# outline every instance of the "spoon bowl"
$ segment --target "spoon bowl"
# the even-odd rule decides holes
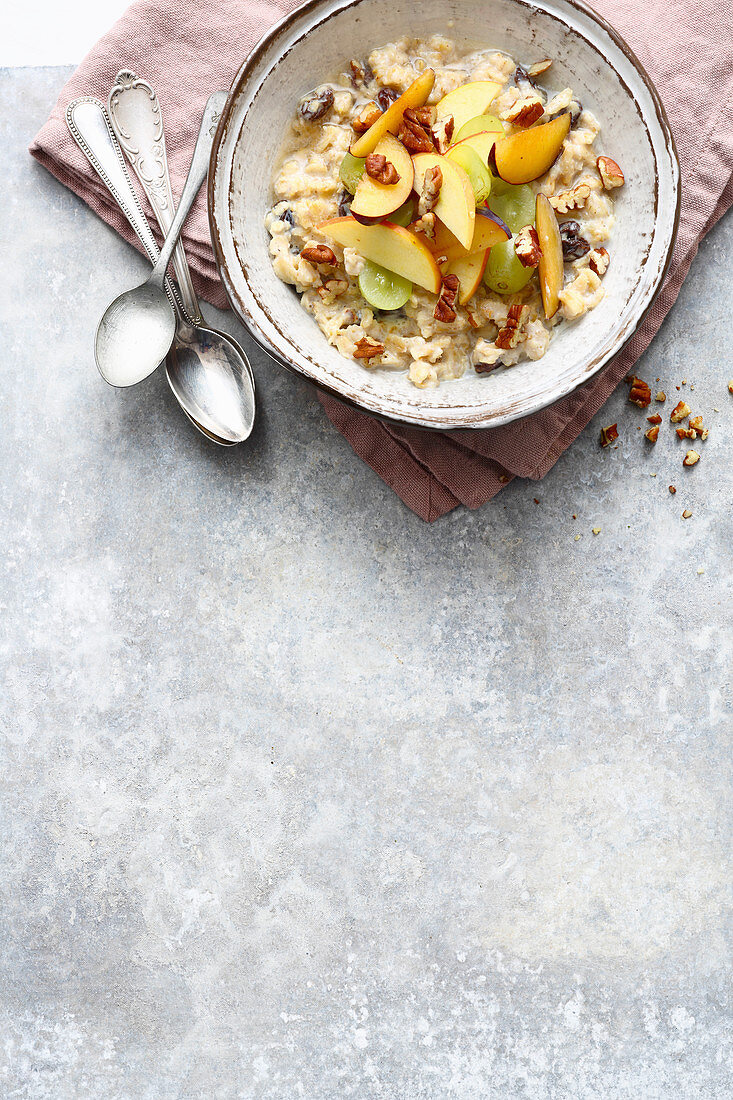
[[[251,374],[247,369],[247,360],[243,351],[231,337],[203,325],[190,328],[180,326],[166,359],[166,370],[169,383],[181,407],[199,428],[203,425],[209,438],[226,445],[244,441],[251,433],[255,417],[255,403],[254,382]]]
[[[137,384],[149,376],[165,358],[176,333],[176,321],[175,314],[163,289],[148,282],[118,296],[107,308],[98,325],[95,341],[95,359],[102,378],[112,386],[125,387]]]

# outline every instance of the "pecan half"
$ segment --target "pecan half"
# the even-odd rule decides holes
[[[443,181],[442,169],[437,165],[428,169],[424,175],[418,205],[418,215],[421,216],[431,212],[436,205],[438,200]]]
[[[678,423],[685,419],[689,416],[691,411],[688,405],[684,401],[680,400],[670,415],[670,421],[673,423]]]
[[[362,337],[356,344],[354,354],[354,359],[369,359],[381,355],[385,349],[383,344],[368,337]]]
[[[403,117],[424,127],[428,128],[432,127],[436,120],[437,114],[435,107],[425,105],[418,108],[406,108]]]
[[[600,277],[604,275],[609,265],[610,259],[608,251],[602,247],[601,248],[592,250],[589,256],[589,266],[594,273]]]
[[[367,174],[376,181],[385,185],[392,185],[399,182],[400,177],[394,166],[383,154],[371,153],[365,158],[365,170]]]
[[[398,138],[411,153],[430,152],[435,148],[432,136],[426,128],[416,119],[408,116],[415,115],[409,108],[404,113],[398,132]]]
[[[322,264],[332,266],[337,265],[337,259],[332,249],[325,245],[310,245],[302,249],[300,256],[305,260],[316,265]]]
[[[542,253],[537,230],[531,225],[522,227],[514,239],[515,254],[524,268],[534,268],[538,266]]]
[[[494,345],[504,350],[515,348],[520,341],[524,333],[524,327],[529,314],[529,305],[513,304],[509,308],[506,324],[499,332]]]
[[[519,97],[512,106],[502,111],[500,117],[504,120],[525,128],[530,126],[544,114],[544,103],[535,95]]]
[[[324,86],[312,91],[301,99],[298,106],[298,111],[304,120],[312,122],[322,118],[334,103],[334,94],[331,88]]]
[[[565,190],[554,196],[549,199],[550,204],[557,213],[564,214],[574,210],[582,209],[586,204],[591,192],[590,186],[584,183],[580,183],[571,189]]]
[[[454,307],[460,284],[457,276],[450,274],[445,276],[444,275],[440,296],[437,301],[434,313],[435,319],[444,323],[451,323],[456,320],[456,311]]]
[[[602,429],[600,438],[601,446],[605,448],[618,439],[619,435],[617,424],[615,423]]]
[[[355,132],[361,134],[369,130],[376,120],[381,116],[382,112],[376,103],[371,102],[366,104],[352,121],[352,126]]]
[[[628,401],[636,405],[641,408],[646,408],[651,402],[651,390],[647,383],[640,379],[634,376],[631,381],[631,385],[628,397]]]
[[[624,175],[618,164],[611,157],[599,156],[596,163],[598,171],[601,177],[604,189],[608,190],[612,190],[623,185],[625,181]]]

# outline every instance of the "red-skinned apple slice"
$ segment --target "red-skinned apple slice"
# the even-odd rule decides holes
[[[559,296],[563,286],[564,276],[564,262],[560,232],[555,212],[546,196],[538,193],[536,200],[536,228],[542,252],[539,263],[538,273],[545,315],[549,319],[553,317],[559,307]]]
[[[432,254],[418,238],[408,230],[387,221],[376,225],[364,226],[351,216],[329,220],[319,226],[319,231],[344,247],[354,248],[361,256],[436,294],[440,291],[441,281],[440,271]]]
[[[489,81],[473,81],[460,86],[447,94],[438,102],[436,110],[439,119],[452,114],[454,121],[454,132],[456,133],[469,121],[475,117],[484,114],[491,103],[501,89],[501,84]]]
[[[490,250],[488,249],[482,252],[476,252],[453,260],[445,264],[442,269],[444,275],[453,274],[459,278],[459,291],[458,302],[462,306],[473,297],[481,283],[486,268]]]
[[[377,145],[387,133],[397,134],[404,111],[409,108],[416,109],[425,104],[431,92],[435,79],[434,69],[425,69],[406,90],[373,124],[368,130],[353,142],[350,151],[354,157],[363,158],[375,150]]]
[[[366,219],[381,220],[399,208],[407,199],[412,191],[414,176],[414,171],[411,157],[406,147],[391,134],[387,133],[376,146],[374,152],[385,156],[388,162],[392,163],[400,178],[397,183],[387,185],[380,183],[365,173],[359,182],[351,206],[351,214],[359,220]]]
[[[414,188],[418,195],[421,193],[424,176],[427,170],[436,166],[440,168],[442,176],[442,183],[438,199],[433,212],[454,235],[467,250],[472,242],[475,220],[475,199],[473,189],[466,173],[457,165],[437,153],[420,153],[413,156],[414,174]]]
[[[571,116],[566,112],[547,123],[521,131],[496,142],[492,154],[492,161],[495,165],[497,174],[506,182],[515,185],[525,184],[542,176],[552,165],[562,150],[564,140],[570,128]]]

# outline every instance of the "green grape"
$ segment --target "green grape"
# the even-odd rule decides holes
[[[508,184],[492,172],[491,174],[492,180],[492,199],[505,194],[509,190],[512,185]]]
[[[470,181],[474,194],[476,205],[482,205],[486,200],[491,192],[492,180],[488,169],[474,149],[467,145],[453,147],[447,155],[449,159],[463,169]]]
[[[351,153],[347,151],[342,161],[339,171],[339,176],[341,181],[348,192],[353,195],[364,172],[365,168],[365,159],[354,157]]]
[[[461,127],[457,134],[452,135],[452,143],[454,144],[478,133],[487,131],[490,132],[495,132],[500,135],[504,135],[504,128],[502,123],[497,117],[490,114],[485,114],[473,117]]]
[[[390,311],[399,309],[408,301],[412,293],[412,283],[402,277],[366,259],[359,277],[359,286],[361,293],[368,303],[378,310]]]
[[[414,201],[410,198],[405,203],[392,213],[386,216],[385,220],[402,227],[407,227],[414,219]]]
[[[513,186],[503,183],[503,188],[497,193],[496,186],[492,194],[490,204],[491,210],[504,220],[514,234],[526,225],[534,224],[536,201],[534,193],[528,185]]]
[[[489,254],[486,270],[484,276],[484,281],[490,289],[500,294],[512,294],[520,290],[527,284],[534,274],[534,268],[525,268],[517,258],[514,249],[513,239],[493,246]]]

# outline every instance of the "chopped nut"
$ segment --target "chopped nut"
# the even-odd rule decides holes
[[[544,59],[541,61],[536,63],[529,67],[528,72],[529,77],[533,79],[541,75],[551,67],[552,63],[552,59]]]
[[[589,185],[584,183],[580,183],[571,189],[565,190],[554,196],[549,199],[550,204],[557,213],[564,214],[574,210],[582,209],[586,204],[591,192]]]
[[[366,104],[352,121],[352,126],[355,132],[359,134],[364,133],[371,128],[371,127],[383,113],[376,103],[371,102]]]
[[[670,421],[677,424],[689,416],[691,411],[689,407],[684,401],[680,400],[670,415]]]
[[[648,422],[654,425],[658,425],[662,423],[662,419],[661,415],[657,414],[652,415],[647,417]]]
[[[624,175],[618,164],[611,158],[604,156],[599,156],[596,163],[598,171],[601,177],[604,189],[611,190],[619,187],[623,185],[625,181]]]
[[[495,341],[495,346],[504,350],[508,350],[517,346],[524,334],[524,329],[529,313],[529,305],[512,304],[509,308],[506,324],[499,332]]]
[[[574,538],[574,541],[578,541],[582,538],[581,534],[576,534]]]
[[[499,475],[498,479],[502,484],[506,484],[510,480],[508,475],[506,474],[503,474]]]
[[[321,264],[326,265],[333,266],[337,264],[337,259],[332,249],[325,245],[310,245],[302,249],[300,254],[301,258],[313,264],[317,265]]]
[[[408,109],[404,113],[398,132],[397,137],[411,153],[432,152],[435,148],[432,136],[426,128],[412,116],[416,113]]]
[[[480,328],[481,324],[471,312],[467,310],[467,316],[468,322],[471,328],[475,330]]]
[[[601,446],[605,448],[617,439],[618,439],[619,435],[617,424],[615,423],[601,429]]]
[[[672,495],[676,494],[676,488],[673,484],[668,487],[669,491]]]
[[[655,399],[657,402],[662,403],[666,402],[666,393],[661,390],[657,392]]]
[[[657,424],[645,431],[645,437],[648,441],[652,443],[656,443],[658,438],[659,432],[659,425]]]
[[[418,215],[421,216],[432,211],[436,205],[438,200],[443,181],[442,169],[438,166],[435,166],[428,169],[424,175],[418,205]]]
[[[522,227],[514,239],[515,254],[524,268],[534,268],[538,266],[542,253],[537,230],[531,225]]]
[[[302,118],[307,121],[316,121],[323,117],[333,104],[334,100],[334,94],[331,88],[327,86],[321,86],[302,98],[298,106],[298,110]]]
[[[349,286],[348,280],[342,279],[328,279],[323,286],[317,288],[317,292],[325,304],[332,304],[336,299],[347,291]]]
[[[371,153],[365,158],[365,170],[367,174],[376,181],[385,185],[393,185],[399,182],[400,177],[394,166],[383,154]]]
[[[425,127],[432,127],[436,120],[437,116],[437,112],[435,107],[426,105],[418,108],[407,108],[404,113],[404,117]]]
[[[702,414],[697,416],[690,416],[689,421],[689,425],[703,441],[706,440],[709,434],[709,430],[704,427]]]
[[[683,461],[683,466],[690,467],[694,465],[699,461],[700,457],[699,453],[693,450],[688,450]]]
[[[646,408],[651,402],[651,391],[647,383],[640,379],[634,376],[631,381],[631,386],[628,397],[629,402],[634,404],[641,408]]]
[[[457,276],[450,274],[443,277],[441,292],[435,307],[434,314],[435,319],[444,323],[451,323],[456,320],[457,315],[454,306],[456,298],[458,294],[460,284]]]
[[[728,383],[728,389],[731,394],[733,394],[733,379],[730,379]]]
[[[678,438],[683,439],[687,438],[693,440],[697,438],[697,433],[694,429],[681,427],[677,427],[676,432]]]
[[[421,233],[432,240],[435,238],[435,224],[436,218],[435,214],[431,212],[427,212],[419,217],[410,227],[413,232],[417,233]]]
[[[593,535],[597,535],[601,533],[601,527],[593,527],[592,530]]]
[[[687,519],[691,518],[692,516],[692,511],[688,509],[685,509],[682,514],[682,518]]]
[[[608,251],[603,247],[592,250],[589,255],[589,265],[592,271],[601,278],[604,275],[609,265],[610,259]]]
[[[385,349],[383,344],[368,337],[364,337],[357,342],[354,353],[354,359],[370,359],[383,353]]]
[[[544,105],[541,99],[536,95],[523,95],[517,99],[513,105],[501,112],[500,118],[521,127],[529,127],[544,114]]]
[[[450,145],[454,131],[455,123],[453,115],[447,115],[437,120],[432,126],[431,131],[434,143],[439,153],[444,153]]]

